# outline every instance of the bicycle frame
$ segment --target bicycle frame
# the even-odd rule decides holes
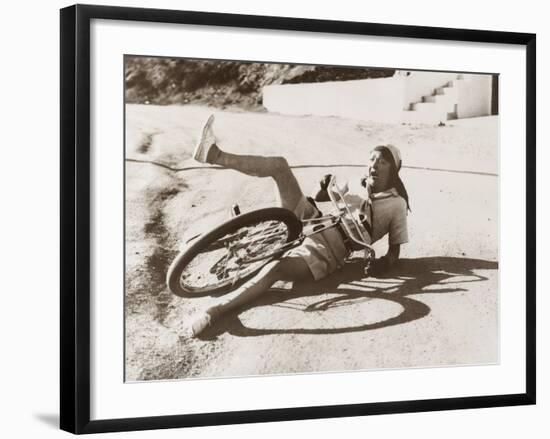
[[[308,236],[312,234],[318,233],[328,228],[341,224],[344,228],[350,239],[360,246],[369,251],[373,251],[372,246],[363,239],[363,233],[361,227],[344,198],[344,194],[336,184],[336,176],[333,176],[330,181],[327,189],[329,197],[338,214],[324,215],[326,216],[310,219],[302,220],[303,223],[307,223],[315,221],[331,219],[334,220],[333,223],[321,229],[316,230]],[[346,221],[342,221],[343,216],[347,214],[351,222],[351,227]]]
[[[363,234],[361,227],[344,198],[344,195],[337,185],[335,175],[330,180],[328,187],[328,194],[333,206],[338,213],[325,215],[320,217],[301,220],[304,225],[312,225],[311,231],[303,231],[301,235],[295,240],[286,244],[275,252],[260,257],[247,259],[247,262],[253,262],[270,257],[274,255],[298,246],[303,242],[306,237],[314,235],[330,228],[336,227],[339,223],[343,226],[350,239],[365,250],[365,260],[371,260],[374,256],[374,251],[371,245],[363,239]],[[351,227],[346,221],[342,221],[343,216],[347,214],[351,222]],[[318,226],[313,225],[317,222]]]
[[[229,281],[233,286],[239,280],[242,270],[248,270],[247,265],[269,259],[279,258],[287,251],[300,245],[308,237],[334,227],[342,227],[344,231],[354,243],[358,245],[358,249],[364,249],[365,272],[368,276],[369,265],[374,256],[374,251],[368,242],[364,239],[362,227],[344,198],[345,193],[336,185],[336,177],[332,177],[328,185],[329,198],[336,211],[327,215],[302,220],[302,224],[310,227],[303,227],[298,237],[289,242],[284,243],[288,237],[287,231],[278,230],[282,221],[278,220],[274,222],[268,216],[262,221],[256,224],[266,223],[263,227],[249,235],[244,231],[234,236],[232,232],[237,232],[241,229],[228,230],[227,234],[212,241],[207,245],[214,244],[213,251],[223,248],[227,250],[220,260],[219,255],[215,256],[218,260],[208,267],[209,271],[225,282]],[[186,286],[181,286],[181,275],[186,265],[180,265],[180,257],[186,257],[186,250],[182,250],[168,272],[168,283],[172,282],[173,276],[177,276],[180,288],[188,294],[191,290]],[[265,244],[269,245],[271,240],[279,241],[274,249],[265,248],[268,253],[257,252],[256,249],[261,249]],[[189,288],[208,290],[208,285]],[[232,261],[231,269],[235,274],[228,272],[228,261]],[[185,264],[189,263],[200,251],[199,250]],[[224,271],[218,273],[219,267]],[[288,216],[292,214],[288,212],[284,214]],[[216,266],[215,272],[210,270]],[[292,236],[296,236],[297,231]]]

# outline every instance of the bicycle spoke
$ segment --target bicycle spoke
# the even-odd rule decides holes
[[[230,256],[232,253],[230,249],[229,252],[224,256],[225,261],[223,269],[223,274],[222,279],[226,277],[226,274],[228,270],[228,263],[230,259]]]
[[[279,221],[269,220],[249,226],[245,226],[212,242],[209,246],[195,256],[183,271],[180,277],[180,283],[187,288],[200,289],[209,286],[236,282],[240,277],[252,272],[264,263],[266,258],[273,256],[286,247],[288,236],[288,230],[286,225]]]

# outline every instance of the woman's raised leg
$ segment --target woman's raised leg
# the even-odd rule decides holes
[[[284,157],[276,156],[267,156],[240,155],[228,153],[221,150],[216,163],[230,169],[236,170],[245,174],[258,177],[271,177],[275,181],[282,207],[286,208],[290,210],[294,210],[302,198],[303,194],[298,182],[287,161]]]
[[[215,164],[238,171],[247,175],[259,177],[272,177],[276,184],[282,207],[286,208],[293,211],[304,196],[298,182],[287,161],[284,157],[277,156],[240,155],[226,152],[220,149],[217,144],[217,140],[213,132],[212,125],[214,121],[214,117],[212,114],[207,121],[203,129],[200,140],[193,155],[196,160],[206,163]]]

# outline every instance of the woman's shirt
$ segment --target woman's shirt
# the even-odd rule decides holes
[[[397,192],[395,188],[392,188],[387,191],[375,193],[370,195],[370,202],[366,199],[356,194],[347,193],[344,197],[360,227],[363,238],[367,243],[374,243],[387,234],[389,234],[389,245],[402,244],[408,242],[407,216],[407,206],[406,202]],[[349,227],[353,230],[351,219],[345,216],[344,220]]]

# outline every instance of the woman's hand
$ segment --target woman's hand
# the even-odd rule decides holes
[[[390,245],[390,246],[386,255],[371,262],[367,274],[370,276],[374,276],[382,274],[388,271],[395,263],[399,259],[400,249],[400,244]]]
[[[367,273],[368,276],[376,276],[382,274],[388,270],[389,270],[390,266],[391,266],[387,258],[384,256],[385,257],[378,258],[372,261],[369,266]]]

